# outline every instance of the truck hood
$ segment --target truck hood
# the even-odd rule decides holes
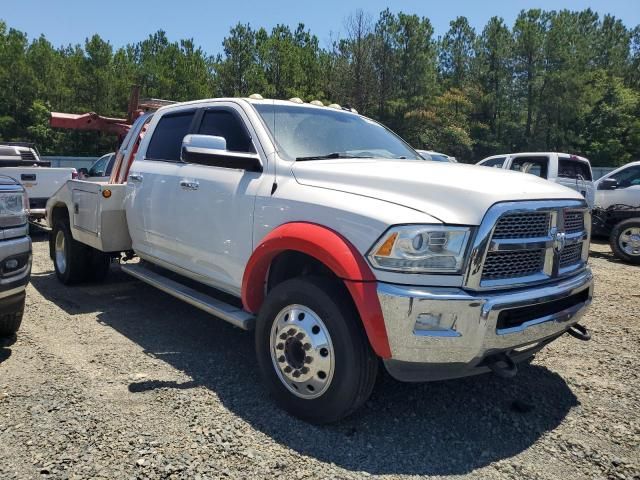
[[[339,159],[295,162],[292,169],[296,181],[303,185],[328,189],[370,197],[400,205],[420,211],[448,224],[479,225],[487,210],[496,202],[527,200],[556,199],[584,199],[580,194],[570,189],[539,178],[533,175],[480,166],[412,160],[365,159],[351,160]]]

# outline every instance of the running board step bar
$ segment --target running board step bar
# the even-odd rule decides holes
[[[122,271],[183,301],[193,306],[245,330],[250,330],[254,328],[255,321],[255,317],[251,314],[235,306],[226,303],[182,284],[144,267],[136,264],[125,264],[121,266]]]

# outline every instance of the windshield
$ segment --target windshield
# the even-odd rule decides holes
[[[276,142],[281,155],[290,160],[317,160],[333,158],[362,158],[421,159],[416,152],[397,136],[377,122],[349,112],[326,108],[309,107],[289,105],[280,105],[269,103],[254,103],[255,107],[267,126]]]

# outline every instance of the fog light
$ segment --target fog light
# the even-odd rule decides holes
[[[414,327],[414,333],[418,335],[451,336],[457,336],[461,335],[455,330],[455,325],[457,318],[457,314],[445,313],[423,313],[418,315]]]
[[[5,262],[5,269],[8,270],[13,270],[17,268],[19,264],[18,260],[16,259],[10,259]]]

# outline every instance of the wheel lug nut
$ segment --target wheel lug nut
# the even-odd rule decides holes
[[[282,343],[278,343],[276,347],[276,349],[280,350],[284,349],[284,344]]]
[[[285,361],[285,356],[282,355],[278,357],[278,361],[282,363],[283,362]]]
[[[297,378],[297,376],[298,378],[301,374],[299,370],[295,370],[292,375]]]
[[[298,333],[297,333],[295,337],[299,340],[303,339],[305,335],[303,334],[305,333],[300,332]]]
[[[306,351],[310,350],[311,349],[311,345],[310,343],[306,343],[303,345],[303,349]]]
[[[309,356],[305,356],[304,361],[306,363],[311,363],[313,361],[313,357]]]
[[[279,338],[284,340],[285,339],[287,338],[287,334],[285,333],[281,333],[283,334],[280,334]]]
[[[285,373],[290,373],[292,370],[293,369],[289,366],[286,366],[284,369]]]
[[[300,369],[300,372],[303,374],[305,374],[309,372],[309,368],[305,366]]]
[[[287,331],[288,335],[293,336],[295,333],[296,332],[295,329],[291,328]]]

